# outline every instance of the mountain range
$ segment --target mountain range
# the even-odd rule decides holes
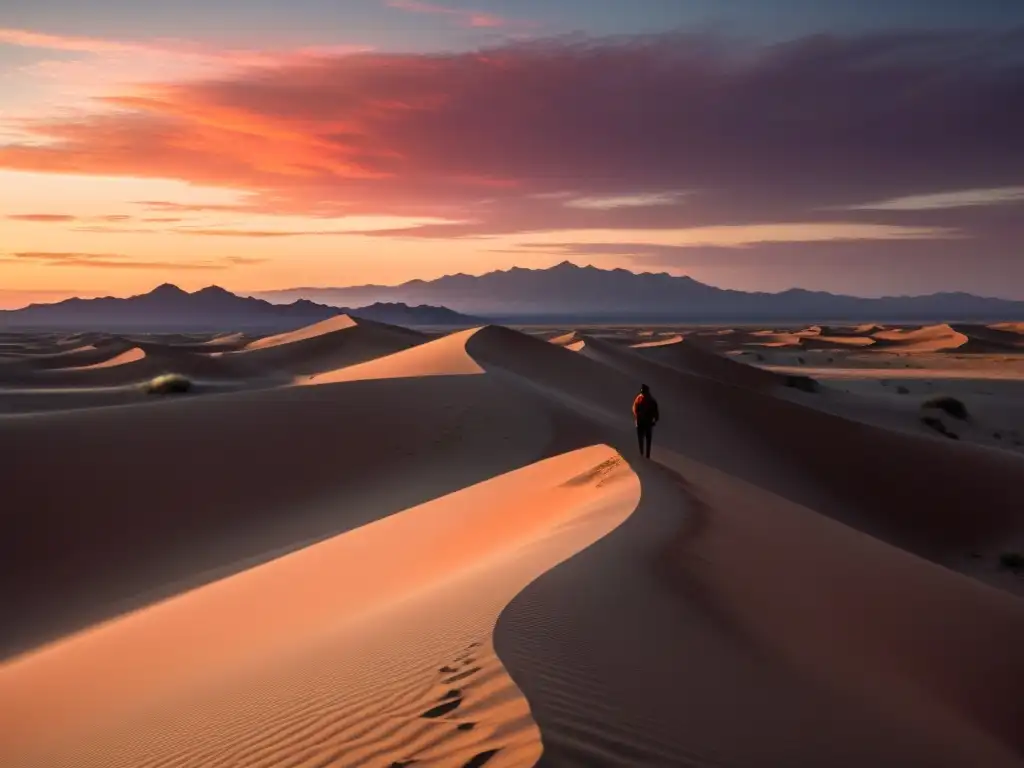
[[[370,320],[403,326],[468,327],[484,322],[442,307],[428,306],[411,306],[401,303],[377,303],[355,309],[320,304],[303,299],[286,304],[274,303],[257,298],[238,296],[218,286],[212,286],[190,293],[170,284],[164,284],[145,294],[124,298],[107,297],[90,299],[72,298],[54,304],[33,304],[21,309],[0,311],[0,328],[16,329],[20,328],[151,332],[224,330],[258,332],[280,332],[294,329],[344,313]]]
[[[495,320],[523,323],[557,321],[590,322],[662,321],[667,322],[741,322],[826,320],[883,321],[986,320],[1024,320],[1024,302],[982,297],[960,292],[877,298],[864,298],[796,288],[779,293],[749,292],[717,288],[686,277],[660,273],[636,273],[623,269],[607,270],[565,262],[549,269],[514,268],[475,276],[460,273],[429,281],[414,280],[395,286],[368,285],[342,288],[299,288],[258,293],[258,297],[273,301],[314,300],[325,304],[358,305],[384,301],[440,305],[459,312],[482,315]]]

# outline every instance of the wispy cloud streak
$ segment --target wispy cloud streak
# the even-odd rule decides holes
[[[497,28],[515,26],[522,26],[524,22],[515,22],[500,16],[469,10],[452,8],[419,0],[387,0],[386,4],[388,7],[413,13],[435,15],[448,17],[462,26],[474,28]]]

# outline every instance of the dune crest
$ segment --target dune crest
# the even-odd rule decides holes
[[[425,765],[462,765],[485,752],[494,751],[493,765],[532,765],[541,754],[540,738],[526,702],[496,657],[490,635],[499,612],[529,581],[620,525],[635,508],[640,494],[639,480],[613,449],[599,445],[557,456],[427,503],[70,638],[0,667],[0,717],[10,732],[0,745],[0,763],[27,767],[71,760],[76,766],[157,765],[169,754],[186,765],[256,765],[284,754],[306,754],[308,760],[354,765],[383,754]],[[89,732],[89,750],[77,739]]]
[[[121,365],[134,363],[140,361],[146,357],[146,352],[141,348],[136,346],[113,356],[107,360],[92,364],[75,367],[70,367],[58,369],[64,371],[72,371],[93,370],[111,368]]]
[[[481,329],[477,328],[459,332],[378,358],[367,362],[315,375],[300,383],[316,385],[366,380],[451,375],[470,375],[483,373],[483,369],[473,360],[466,350],[466,342]]]
[[[671,345],[680,343],[684,341],[684,337],[678,334],[651,341],[643,342],[630,345],[633,349],[643,349]]]
[[[339,315],[302,328],[297,330],[270,336],[255,340],[245,345],[244,349],[249,350],[263,349],[276,346],[293,343],[317,337],[322,335],[352,328],[358,325],[357,320],[346,314]]]
[[[894,329],[875,332],[872,336],[880,347],[883,344],[907,352],[935,352],[944,350],[957,349],[968,343],[969,337],[947,324],[939,324],[912,329]]]

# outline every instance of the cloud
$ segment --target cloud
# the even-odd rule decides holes
[[[165,269],[184,270],[223,270],[234,264],[256,263],[236,260],[239,258],[199,261],[186,261],[146,260],[119,254],[104,254],[69,252],[17,252],[0,257],[0,265],[23,262],[33,262],[56,267],[76,267],[83,268],[161,270]]]
[[[6,216],[6,219],[13,221],[41,223],[52,223],[71,222],[76,220],[76,216],[61,214],[16,214]]]
[[[253,257],[230,256],[223,259],[231,264],[236,265],[245,266],[265,263],[269,260],[267,258]]]
[[[583,197],[568,200],[564,203],[567,207],[604,211],[620,208],[645,207],[668,205],[676,204],[683,197],[683,193],[664,192],[657,193],[625,195],[606,197]],[[559,195],[564,193],[555,193]]]
[[[977,189],[938,193],[914,195],[870,203],[848,206],[846,210],[889,211],[906,211],[943,210],[1024,202],[1024,187],[1005,187],[990,189]]]
[[[175,234],[195,236],[243,238],[255,238],[259,239],[316,236],[346,235],[354,233],[349,230],[320,230],[298,231],[276,230],[226,229],[218,229],[212,228],[198,229],[177,228],[169,231]]]
[[[135,227],[101,226],[103,225],[89,225],[71,228],[73,232],[88,233],[113,234],[159,234],[160,230]]]
[[[188,204],[166,201],[140,201],[133,203],[149,211],[169,213],[205,213],[209,212],[222,213],[251,213],[256,212],[256,208],[251,205],[205,204]]]
[[[387,0],[385,4],[391,8],[421,14],[439,15],[449,17],[462,26],[474,28],[498,28],[521,24],[521,22],[513,22],[500,16],[462,9],[456,9],[417,0]]]
[[[458,219],[463,223],[378,232],[413,237],[463,237],[557,230],[607,229],[644,230],[798,222],[832,224],[840,207],[854,223],[918,224],[918,209],[865,210],[863,200],[895,201],[924,191],[1013,189],[1024,176],[1024,69],[1012,53],[1024,46],[1024,29],[1002,32],[904,32],[844,37],[824,35],[759,47],[731,45],[713,37],[677,34],[608,39],[563,38],[511,44],[465,53],[418,55],[368,53],[282,64],[273,68],[140,88],[105,100],[115,111],[23,123],[34,140],[0,146],[0,167],[39,171],[174,179],[249,193],[246,204],[225,209],[276,214],[324,216],[377,215]],[[191,208],[153,203],[152,211],[175,214]],[[972,231],[973,206],[955,226]]]
[[[305,60],[330,57],[369,50],[366,45],[345,45],[302,48],[285,51],[264,51],[249,49],[216,48],[181,40],[162,40],[138,41],[50,34],[31,30],[12,28],[0,28],[0,44],[35,49],[88,54],[99,56],[153,56],[182,59],[200,63],[252,67],[273,67]]]
[[[545,234],[579,238],[575,240],[523,241],[521,235],[518,244],[524,251],[586,255],[601,253],[628,256],[647,253],[651,249],[672,249],[703,248],[740,249],[768,243],[813,243],[918,240],[950,240],[961,239],[962,235],[954,229],[934,227],[916,227],[878,224],[824,223],[791,222],[773,224],[699,227],[675,230],[628,231],[624,233],[638,236],[638,240],[627,242],[613,240],[620,232],[613,230],[587,230],[572,232]]]

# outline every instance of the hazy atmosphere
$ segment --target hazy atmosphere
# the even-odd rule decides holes
[[[775,291],[797,286],[867,296],[954,290],[1024,299],[1024,150],[1024,5],[1003,1],[784,2],[639,0],[629,3],[375,0],[145,4],[100,0],[82,6],[54,0],[7,6],[0,17],[0,305],[11,307],[73,295],[131,295],[168,280],[190,290],[214,283],[239,291],[383,283],[520,266],[545,267],[562,261],[688,275],[719,287]]]

